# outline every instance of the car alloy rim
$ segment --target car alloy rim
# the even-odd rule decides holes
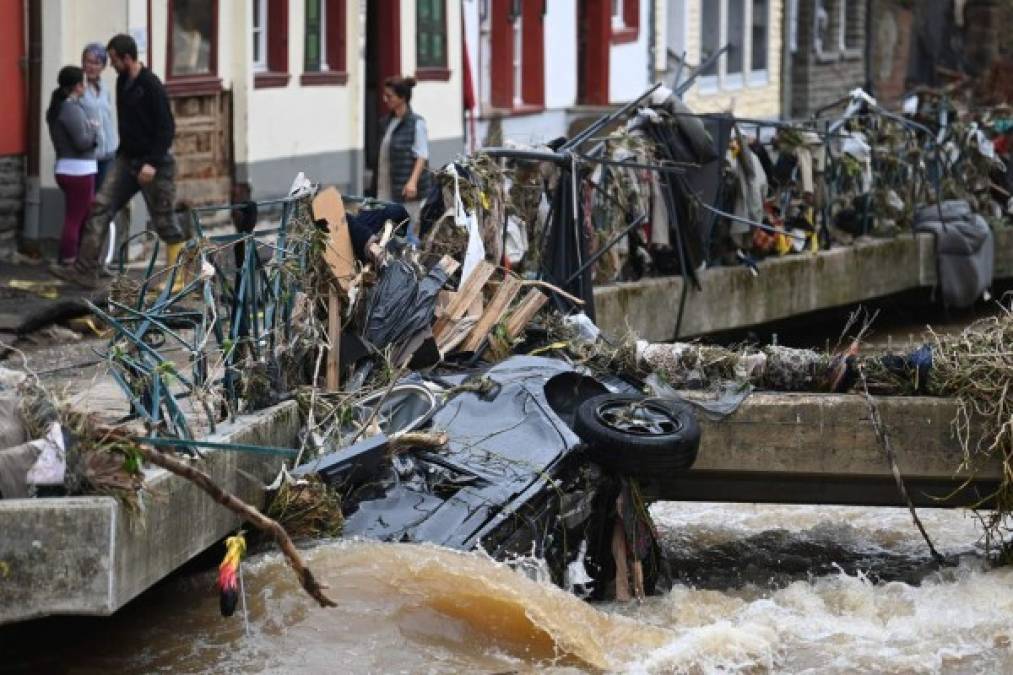
[[[643,436],[660,436],[673,434],[681,430],[682,426],[678,419],[669,411],[662,406],[644,401],[608,401],[598,406],[595,412],[597,420],[609,428],[628,434]]]

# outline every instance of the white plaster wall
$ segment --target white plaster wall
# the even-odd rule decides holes
[[[649,21],[652,0],[640,0],[640,25],[636,42],[611,45],[609,69],[609,103],[625,103],[635,98],[650,86],[648,73],[649,55],[648,48],[650,28]]]
[[[540,113],[509,116],[503,117],[499,120],[502,130],[504,142],[511,142],[526,145],[538,145],[566,134],[568,125],[566,109],[561,108],[553,110],[546,110]],[[477,135],[480,141],[487,137],[491,120],[480,120],[477,125]]]
[[[447,19],[447,61],[450,75],[447,81],[421,81],[413,91],[412,109],[426,119],[430,140],[435,141],[462,138],[464,133],[462,96],[461,0],[451,0],[446,3]],[[401,59],[403,74],[413,74],[416,70],[416,0],[401,0]]]
[[[576,0],[549,0],[545,20],[544,64],[545,68],[545,105],[547,109],[563,108],[575,105],[577,100],[578,67],[577,62],[577,11]]]
[[[303,86],[300,82],[304,61],[304,43],[301,38],[305,21],[305,3],[289,2],[289,81],[286,87],[253,88],[252,46],[246,36],[252,26],[250,3],[243,3],[243,39],[232,39],[236,81],[234,92],[236,131],[244,124],[246,129],[242,155],[237,141],[236,162],[253,162],[302,155],[314,155],[357,148],[361,145],[362,91],[362,70],[358,67],[361,24],[358,3],[346,2],[346,60],[348,79],[344,85]]]

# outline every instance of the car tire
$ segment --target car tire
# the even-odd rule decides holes
[[[592,460],[610,471],[650,481],[656,480],[668,473],[688,470],[695,463],[700,437],[700,430],[693,409],[686,403],[645,397],[637,394],[618,394],[608,393],[590,398],[577,408],[574,423],[574,431],[587,445],[587,453]]]

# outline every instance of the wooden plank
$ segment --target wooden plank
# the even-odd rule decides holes
[[[445,255],[441,259],[438,264],[446,273],[450,277],[459,269],[461,264],[456,260],[450,256]]]
[[[461,318],[472,304],[474,300],[480,296],[482,289],[497,268],[486,261],[481,261],[465,281],[463,280],[459,290],[455,295],[447,309],[446,314],[436,322],[433,331],[438,341],[442,334],[450,328],[452,323]]]
[[[341,306],[340,300],[337,290],[333,288],[328,293],[328,335],[330,343],[330,348],[328,352],[326,378],[328,391],[337,391],[340,386],[340,354],[341,320],[340,314]]]
[[[464,343],[462,349],[466,351],[475,351],[496,324],[500,322],[506,314],[510,305],[522,288],[522,281],[514,275],[508,274]]]
[[[513,339],[520,334],[541,308],[547,302],[548,297],[538,289],[532,288],[518,304],[514,311],[507,321],[506,326],[506,332],[509,338]]]
[[[314,199],[312,205],[314,220],[326,220],[330,236],[325,251],[325,260],[343,290],[347,291],[350,287],[355,272],[355,260],[341,195],[337,188],[331,186],[319,192]]]

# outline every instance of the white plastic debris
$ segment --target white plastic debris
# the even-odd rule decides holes
[[[35,464],[27,473],[26,482],[30,485],[63,485],[66,469],[66,453],[62,428],[58,422],[53,422],[46,437],[32,442],[41,452]]]
[[[567,591],[581,598],[587,597],[593,590],[593,579],[587,572],[584,562],[587,550],[587,543],[586,539],[581,542],[578,553],[575,559],[567,565],[565,576],[565,587]]]
[[[513,265],[522,261],[528,250],[529,246],[528,236],[526,228],[517,216],[509,215],[507,223],[505,246],[505,253],[508,261]]]
[[[585,313],[582,312],[568,316],[563,319],[565,325],[576,329],[580,340],[587,343],[592,343],[596,342],[600,334],[600,330],[597,326]]]

